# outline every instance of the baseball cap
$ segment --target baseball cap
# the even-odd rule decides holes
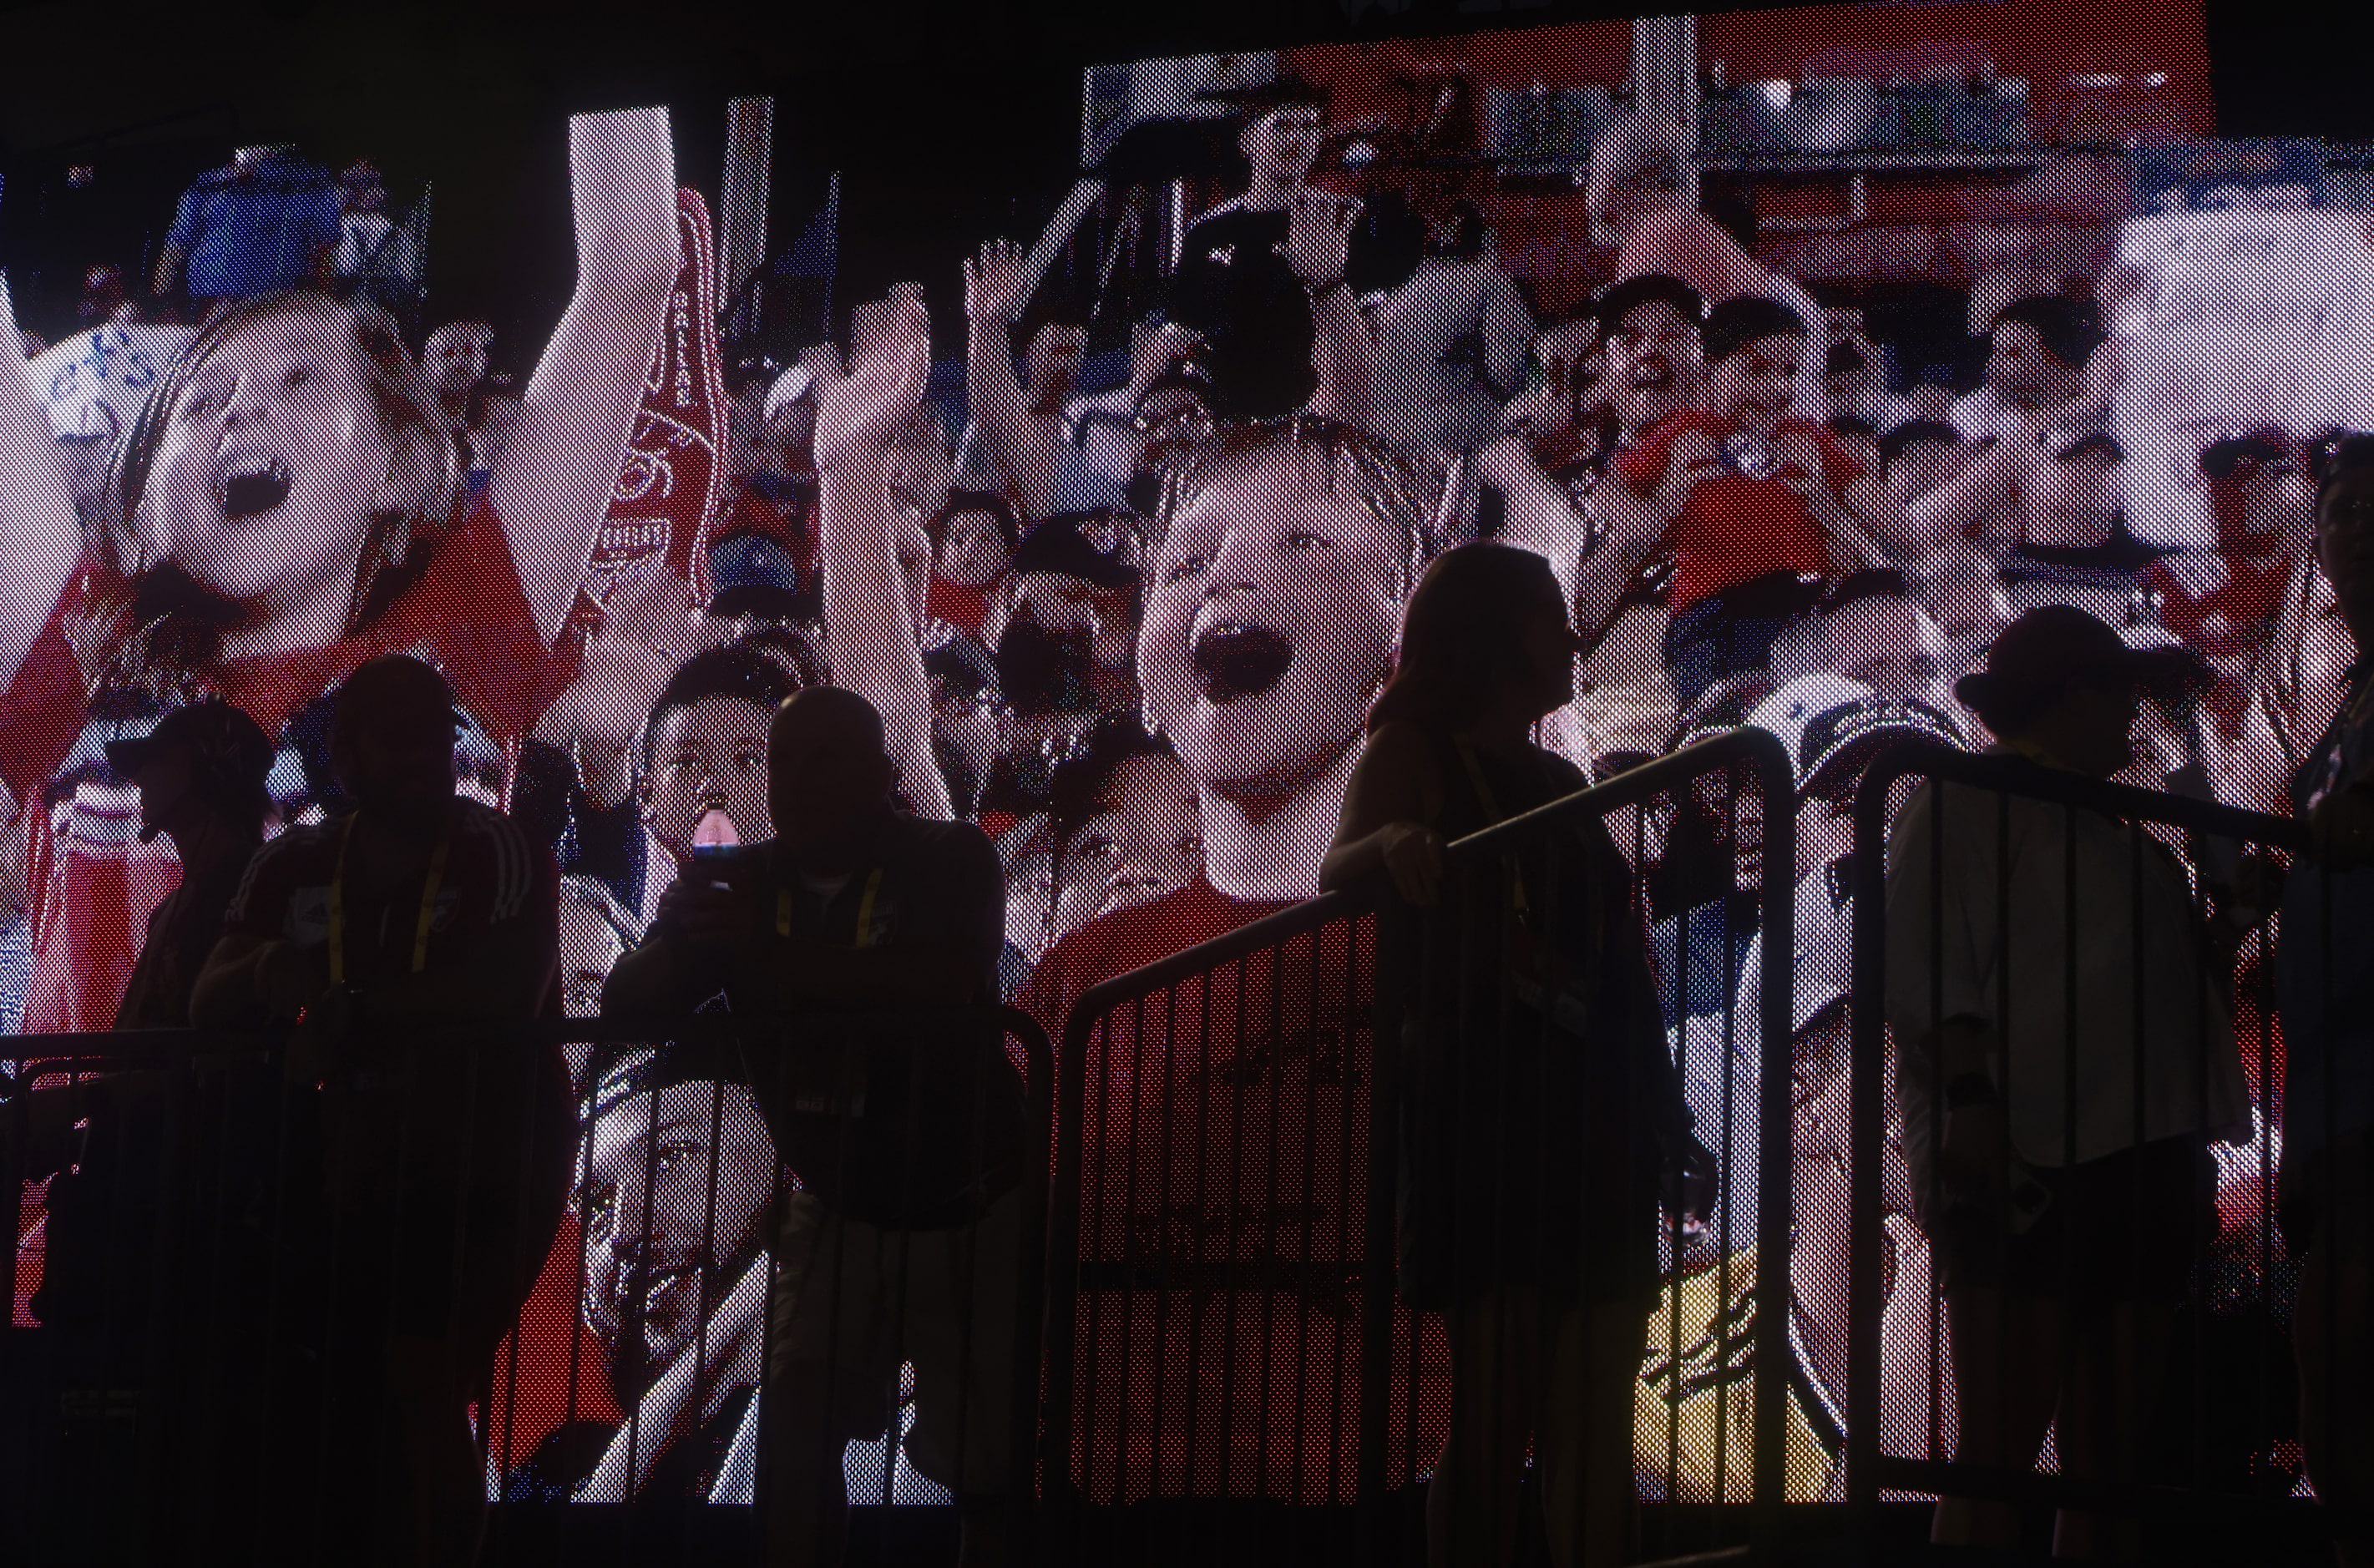
[[[1799,676],[1776,688],[1751,706],[1740,722],[1771,731],[1780,740],[1798,779],[1805,777],[1800,763],[1808,727],[1823,715],[1875,696],[1874,689],[1865,684],[1830,672],[1816,672]]]
[[[169,710],[146,734],[107,742],[104,752],[111,770],[130,780],[158,757],[181,746],[191,750],[200,774],[222,784],[260,791],[274,764],[274,746],[261,727],[246,713],[217,698]]]
[[[2134,649],[2106,623],[2074,605],[2048,604],[2027,611],[2004,628],[1989,649],[1984,668],[1961,677],[1955,688],[1957,698],[1976,711],[1996,706],[2014,693],[2057,690],[2074,684],[2107,685],[2127,682],[2147,696],[2179,695],[2197,675],[2197,662],[2180,647],[2168,645]]]
[[[1821,714],[1805,727],[1796,759],[1799,792],[1813,792],[1825,780],[1857,777],[1873,755],[1888,743],[1900,740],[1923,740],[1955,749],[1964,748],[1965,737],[1947,715],[1919,700],[1872,696]]]
[[[1865,684],[1826,672],[1799,677],[1778,690],[1748,720],[1777,734],[1790,756],[1799,794],[1811,790],[1825,778],[1858,767],[1889,741],[1916,738],[1959,749],[1966,743],[1957,725],[1939,709],[1916,700],[1883,697]]]
[[[1107,589],[1131,588],[1139,582],[1139,572],[1129,561],[1130,531],[1127,522],[1099,510],[1058,513],[1035,527],[1023,538],[1011,559],[1011,570],[1017,576],[1040,574],[1071,576]]]
[[[799,577],[796,560],[782,544],[766,533],[753,532],[732,534],[711,544],[707,554],[713,583],[720,592],[734,587],[758,586],[794,590],[798,585]]]
[[[1657,301],[1667,303],[1692,323],[1702,326],[1708,310],[1702,295],[1686,282],[1669,275],[1639,274],[1609,287],[1592,307],[1594,345],[1603,345],[1625,315],[1642,304]]]
[[[1324,110],[1329,98],[1324,88],[1304,77],[1289,72],[1268,82],[1239,87],[1207,88],[1195,93],[1196,101],[1224,104],[1253,118],[1286,106],[1307,106]]]

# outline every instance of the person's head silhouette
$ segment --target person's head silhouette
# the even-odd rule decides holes
[[[429,665],[409,656],[387,655],[367,661],[347,677],[336,693],[330,741],[332,769],[344,793],[360,808],[393,823],[432,820],[453,798],[453,734],[462,719],[446,679]]]
[[[824,866],[861,850],[871,826],[891,813],[899,769],[886,753],[882,718],[864,697],[841,688],[820,685],[796,694],[777,709],[769,744],[770,811],[780,841],[795,859]]]

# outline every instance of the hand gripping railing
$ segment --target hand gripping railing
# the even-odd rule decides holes
[[[322,1092],[287,1073],[288,1036],[192,1031],[0,1037],[0,1188],[17,1204],[28,1174],[49,1176],[52,1219],[70,1209],[80,1230],[49,1238],[46,1319],[0,1332],[2,1555],[12,1561],[156,1561],[161,1540],[303,1556],[354,1523],[309,1507],[308,1466],[337,1481],[377,1434],[342,1426],[328,1391],[289,1387],[345,1340],[422,1325],[358,1321],[334,1281],[389,1248],[433,1266],[450,1243],[457,1315],[469,1269],[495,1268],[516,1293],[469,1342],[483,1363],[464,1369],[479,1468],[498,1502],[574,1501],[537,1443],[598,1415],[617,1426],[576,1497],[637,1504],[616,1539],[641,1561],[664,1560],[691,1525],[679,1502],[754,1498],[758,1370],[771,1367],[788,1204],[808,1201],[812,1232],[864,1219],[891,1262],[859,1282],[852,1246],[819,1247],[811,1282],[875,1293],[880,1345],[807,1347],[826,1374],[922,1345],[927,1290],[955,1328],[942,1333],[938,1425],[961,1473],[1003,1448],[1003,1488],[1017,1537],[1028,1528],[1028,1457],[1036,1423],[1052,1055],[1036,1022],[1013,1009],[974,1008],[739,1018],[505,1022],[409,1031],[382,1085],[404,1082],[393,1136],[339,1141],[369,1120],[316,1117]],[[605,1252],[639,1287],[677,1267],[681,1344],[622,1410],[581,1319],[597,1214]],[[976,1184],[1014,1260],[977,1274],[962,1242],[955,1283],[933,1276],[930,1235],[990,1235],[989,1223],[937,1212],[920,1184],[938,1178],[958,1199]],[[1002,1443],[967,1438],[967,1413],[993,1396],[997,1369],[966,1361],[982,1311],[1014,1325]],[[102,1475],[83,1441],[112,1399],[139,1436]],[[492,1206],[457,1202],[452,1216],[405,1213],[405,1193],[492,1192]],[[1000,1172],[987,1169],[987,1117],[1018,1113]],[[20,1225],[0,1267],[0,1297],[19,1313]],[[889,1503],[901,1437],[894,1422],[876,1493],[851,1501]],[[533,1506],[499,1506],[498,1534],[516,1543],[530,1527]],[[957,1108],[937,1126],[919,1086],[934,1071]],[[544,1092],[520,1095],[505,1065],[542,1060]],[[61,1202],[75,1173],[105,1175],[98,1201]],[[1019,1099],[981,1086],[1000,1059],[1020,1070]],[[743,1392],[703,1425],[700,1412],[730,1378]],[[868,1145],[859,1124],[869,1097],[887,1129]],[[557,1049],[570,1051],[575,1106],[563,1097]],[[736,1252],[723,1235],[730,1215],[758,1250]],[[234,1509],[200,1475],[251,1492]],[[364,1148],[395,1173],[376,1185]],[[838,1492],[840,1444],[831,1441],[829,1471]],[[995,1034],[1003,1050],[957,1051]]]
[[[2300,1518],[2278,1413],[2287,1395],[2267,1336],[2255,1347],[2249,1413],[2212,1413],[2206,1335],[2219,1309],[2244,1325],[2276,1322],[2286,1261],[2274,1228],[2274,1152],[2282,1079],[2273,980],[2280,960],[2269,891],[2307,837],[2295,821],[2043,768],[2017,755],[1972,755],[1916,743],[1889,749],[1864,774],[1855,805],[1848,1499],[1860,1530],[1875,1530],[1882,1497],[1946,1496],[1949,1511],[2051,1504],[2086,1529],[2127,1533],[2169,1522],[2251,1519],[2314,1531],[2330,1523]],[[1947,1192],[1948,1161],[1935,1154],[1891,1198],[1888,1076],[1894,1062],[1906,1149],[1939,1150],[1948,1109],[2001,1103],[2007,1126],[1995,1199]],[[2077,1328],[2109,1304],[2158,1328],[2167,1352],[2139,1367],[2132,1402],[2105,1401],[2078,1391]],[[2020,1365],[2010,1320],[1977,1304],[2024,1296],[2044,1299],[2061,1328],[2057,1369]],[[1917,1246],[1941,1275],[1921,1301],[1895,1301],[1888,1217],[1909,1196],[1919,1214]],[[2218,1164],[2222,1207],[2256,1225],[2250,1235],[2217,1237],[2206,1215],[2204,1135],[2240,1112],[2254,1136]],[[2034,1397],[2057,1402],[2054,1474],[2041,1474],[2010,1391],[2024,1377],[2055,1380]],[[1947,1079],[1947,1027],[1992,1030],[1991,1088]],[[1957,1358],[2006,1357],[2001,1380],[1957,1387]],[[1971,1346],[1953,1346],[1945,1279],[1960,1276]],[[2084,1432],[2139,1422],[2130,1451],[2103,1457]],[[1894,1020],[1927,1019],[1910,1041],[1890,1029],[1890,965],[1903,965]],[[1912,1453],[1886,1439],[1910,1420]],[[2005,1463],[1963,1458],[1973,1445]],[[2232,1012],[2232,1050],[2217,1031]],[[1897,812],[1910,782],[1924,791]]]
[[[1051,1504],[1101,1505],[1181,1495],[1359,1505],[1362,1561],[1383,1557],[1387,1492],[1433,1461],[1416,1448],[1420,1339],[1437,1334],[1395,1302],[1399,1052],[1369,1044],[1396,1041],[1427,996],[1424,933],[1404,928],[1402,905],[1366,890],[1332,894],[1285,910],[1087,989],[1069,1012],[1059,1053],[1040,1483]],[[1729,778],[1734,813],[1746,772],[1763,821],[1762,952],[1758,1039],[1757,1290],[1764,1301],[1786,1304],[1791,1223],[1789,1025],[1792,980],[1794,821],[1791,769],[1769,733],[1743,729],[1460,839],[1448,849],[1454,867],[1485,868],[1714,778]],[[1756,1315],[1752,1492],[1767,1528],[1783,1498],[1788,1312]],[[1287,1366],[1246,1352],[1242,1319],[1274,1327],[1282,1312],[1298,1347]],[[1359,1325],[1347,1380],[1343,1340],[1302,1306],[1333,1292]],[[1055,1552],[1093,1550],[1055,1515],[1041,1529]],[[1542,923],[1555,927],[1554,888],[1531,888]],[[1463,923],[1488,943],[1510,939],[1487,918]],[[1289,1065],[1309,1087],[1284,1089]]]

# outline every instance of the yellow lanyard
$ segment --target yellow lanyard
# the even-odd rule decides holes
[[[862,895],[852,947],[859,950],[869,946],[872,935],[873,915],[883,876],[883,870],[877,867],[869,873]],[[792,936],[793,897],[789,885],[779,885],[777,905],[776,926],[778,937],[788,939]]]
[[[350,813],[341,837],[335,871],[328,891],[328,963],[330,981],[334,987],[345,982],[344,938],[345,934],[343,883],[347,853],[360,812]],[[410,972],[417,975],[425,970],[435,903],[447,862],[451,840],[450,827],[440,838],[429,861],[416,925]]]
[[[1454,741],[1465,769],[1480,802],[1494,825],[1506,819],[1488,783],[1478,758],[1470,744],[1463,739]],[[1522,915],[1529,911],[1522,868],[1511,863],[1513,907]]]

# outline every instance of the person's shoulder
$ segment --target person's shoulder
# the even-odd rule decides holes
[[[984,876],[1003,885],[1003,864],[990,837],[979,825],[968,821],[934,820],[902,813],[891,818],[886,848],[888,855],[908,865],[929,868],[934,877]]]
[[[317,822],[291,825],[262,844],[250,861],[250,870],[267,864],[284,867],[302,866],[316,858],[335,856],[348,821],[344,815]]]
[[[1536,746],[1534,750],[1544,770],[1561,786],[1563,793],[1571,793],[1590,787],[1591,780],[1587,773],[1569,758],[1557,752]]]
[[[1432,758],[1438,744],[1436,737],[1420,724],[1404,719],[1389,720],[1377,726],[1366,738],[1363,757],[1395,759]]]
[[[1082,948],[1099,949],[1125,961],[1109,973],[1116,974],[1164,958],[1289,907],[1286,901],[1236,899],[1216,890],[1201,875],[1170,893],[1099,916],[1070,935],[1080,938]]]
[[[334,866],[346,819],[340,818],[319,823],[292,825],[262,844],[249,860],[239,879],[229,907],[234,917],[245,914],[259,901],[284,898],[309,875],[327,876]]]
[[[502,919],[523,909],[551,861],[550,851],[536,844],[511,816],[470,797],[457,795],[457,837],[476,847],[491,877],[489,919]]]
[[[966,855],[987,854],[993,857],[995,852],[987,834],[972,822],[931,818],[901,813],[892,816],[887,831],[895,843],[907,849],[926,854]]]

